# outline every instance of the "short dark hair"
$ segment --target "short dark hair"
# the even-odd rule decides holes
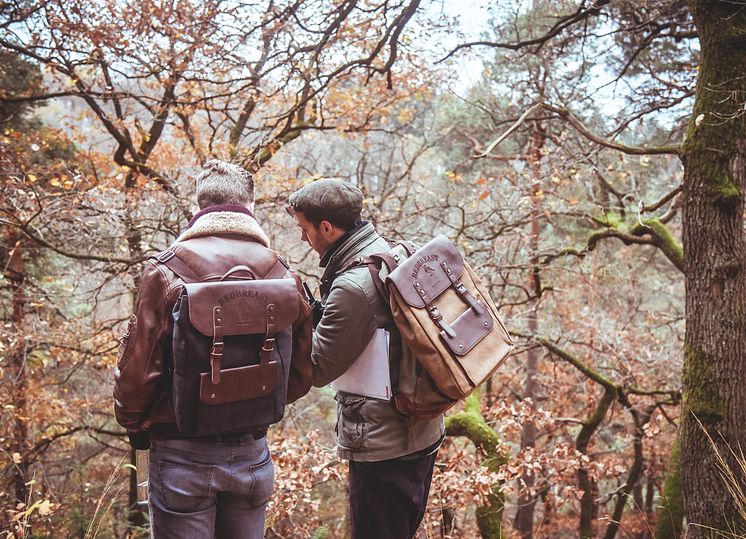
[[[335,179],[322,179],[310,183],[289,196],[286,210],[291,216],[300,211],[306,219],[317,228],[324,219],[333,225],[346,231],[350,230],[359,224],[362,207],[363,196],[360,189],[348,182]]]

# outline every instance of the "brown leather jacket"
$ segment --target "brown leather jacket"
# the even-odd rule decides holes
[[[114,386],[115,413],[117,421],[129,431],[148,430],[157,437],[158,433],[175,432],[175,419],[172,406],[169,372],[172,360],[164,350],[169,350],[173,324],[172,309],[179,295],[183,281],[163,264],[148,260],[143,272],[134,310],[125,334],[121,339]],[[181,260],[203,279],[219,277],[236,265],[246,265],[258,276],[266,275],[281,262],[274,251],[266,247],[266,237],[251,216],[238,213],[226,216],[226,212],[205,214],[170,247]],[[287,402],[293,402],[308,392],[311,385],[311,352],[312,324],[310,311],[303,294],[299,278],[288,270],[285,277],[294,277],[298,285],[298,300],[302,314],[293,326],[293,349],[287,396]]]

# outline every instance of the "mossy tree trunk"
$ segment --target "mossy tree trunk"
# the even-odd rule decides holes
[[[463,436],[469,439],[484,456],[481,464],[491,472],[497,472],[508,460],[502,450],[498,434],[488,425],[481,413],[480,398],[481,393],[478,388],[465,400],[465,411],[446,417],[446,431],[449,436]],[[504,495],[499,484],[492,486],[486,505],[477,508],[476,513],[478,528],[483,539],[504,539],[502,519],[504,506]]]
[[[681,484],[680,440],[677,438],[671,450],[668,461],[662,499],[656,519],[655,539],[673,539],[678,537],[682,534],[683,514]]]
[[[744,523],[735,512],[719,470],[715,453],[703,429],[720,445],[720,454],[731,456],[722,439],[735,449],[746,446],[746,282],[744,226],[744,190],[746,185],[746,6],[742,1],[689,1],[701,44],[701,62],[693,115],[681,154],[684,165],[684,188],[683,241],[685,254],[686,322],[683,408],[681,434],[681,460],[685,515],[689,523],[688,538],[712,537],[712,529],[725,531],[742,528]],[[727,465],[736,471],[736,462]]]

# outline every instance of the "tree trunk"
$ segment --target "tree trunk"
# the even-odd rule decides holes
[[[124,221],[129,254],[133,260],[143,255],[142,240],[142,233],[138,225],[136,216],[138,215],[140,200],[138,193],[135,172],[129,172],[125,181],[125,200],[126,212]],[[138,483],[136,450],[131,447],[129,457],[130,465],[129,472],[128,505],[128,523],[133,527],[143,527],[147,522],[146,514],[138,504]],[[133,283],[132,305],[135,305],[136,292],[140,282],[141,269],[139,265],[133,265],[129,270]]]
[[[497,472],[507,461],[507,457],[503,452],[498,434],[489,426],[482,415],[480,402],[481,392],[477,388],[465,401],[465,410],[449,416],[445,419],[446,432],[448,436],[463,436],[471,440],[477,450],[483,455],[482,465],[491,472]],[[502,519],[505,497],[500,484],[495,484],[490,488],[490,493],[487,497],[487,504],[476,509],[476,520],[482,539],[504,539]]]
[[[682,152],[685,202],[683,218],[683,241],[685,253],[686,321],[683,406],[681,433],[681,464],[685,514],[689,525],[688,536],[693,539],[716,535],[712,530],[735,531],[744,528],[744,518],[735,512],[719,466],[715,446],[729,468],[738,476],[738,468],[726,444],[735,450],[746,445],[746,292],[744,224],[744,190],[746,182],[746,7],[743,2],[723,1],[689,1],[701,44],[701,60],[694,111]]]
[[[29,449],[27,419],[27,401],[28,381],[25,367],[26,359],[26,342],[25,313],[26,295],[25,291],[26,275],[24,256],[24,242],[20,233],[11,234],[9,243],[12,247],[4,274],[10,284],[12,297],[11,301],[12,317],[12,338],[8,352],[8,363],[10,367],[10,385],[13,410],[13,438],[9,443],[10,455],[13,461],[12,489],[15,500],[14,506],[20,503],[28,504],[28,473],[27,454]],[[27,533],[31,530],[25,529],[23,533]]]
[[[680,442],[677,437],[671,449],[666,467],[666,473],[661,502],[656,521],[655,535],[656,539],[673,539],[679,537],[682,531],[683,517],[681,479]]]
[[[532,207],[530,217],[530,229],[529,248],[531,256],[531,263],[528,286],[533,295],[528,307],[527,321],[529,333],[535,336],[538,332],[538,303],[541,292],[541,286],[538,263],[539,237],[540,233],[539,216],[541,209],[540,161],[542,156],[541,150],[545,142],[544,132],[540,126],[532,133],[528,158],[532,177]],[[534,514],[536,502],[535,487],[535,478],[532,472],[527,472],[520,477],[518,508],[515,519],[515,527],[523,539],[531,539],[533,535]],[[538,348],[530,348],[526,353],[526,375],[522,399],[531,402],[531,407],[535,410],[539,353]],[[537,432],[533,419],[522,426],[521,439],[521,450],[535,446]]]

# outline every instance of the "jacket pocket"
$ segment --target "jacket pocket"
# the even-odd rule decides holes
[[[119,338],[119,347],[117,361],[117,365],[120,370],[125,366],[128,360],[134,346],[137,329],[137,318],[135,314],[131,314],[125,334]]]
[[[361,449],[366,447],[367,437],[367,425],[362,410],[366,401],[365,397],[345,395],[338,393],[336,399],[338,403],[336,432],[339,446],[346,449]]]

